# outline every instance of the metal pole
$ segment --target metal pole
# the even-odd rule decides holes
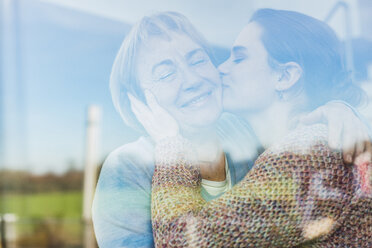
[[[92,248],[96,246],[95,241],[92,222],[92,217],[91,208],[96,184],[97,172],[97,168],[99,161],[99,152],[100,132],[101,112],[101,108],[97,106],[93,105],[88,107],[88,111],[86,133],[86,143],[85,166],[84,180],[83,207],[83,219],[85,227],[84,238],[84,248]]]
[[[0,171],[4,166],[4,133],[4,98],[3,87],[4,83],[3,68],[3,62],[4,58],[3,54],[4,48],[3,43],[4,31],[3,33],[4,26],[3,28],[4,22],[4,4],[2,0],[0,0]],[[3,199],[4,195],[4,191],[3,182],[0,182],[0,248],[6,248],[5,235],[5,225],[2,214],[5,211],[4,206],[4,201]]]
[[[14,214],[4,214],[0,216],[1,232],[1,248],[16,248],[17,246],[16,241],[17,243],[17,237],[16,222],[18,221],[18,217]]]
[[[3,30],[4,21],[3,2],[4,1],[0,0],[0,169],[1,169],[3,165],[4,149],[4,130],[3,123],[4,119],[3,108],[4,104],[3,97],[3,79],[4,81],[3,72],[3,49],[4,51],[3,43],[3,39],[4,35]]]
[[[5,231],[5,221],[2,215],[0,215],[0,235],[1,241],[0,245],[1,245],[0,247],[3,248],[7,248],[6,243],[5,234],[6,236]]]
[[[17,246],[17,234],[16,223],[18,220],[18,219],[17,215],[8,213],[3,215],[4,228],[4,232],[6,247],[9,248],[16,248]]]
[[[344,18],[345,24],[345,53],[346,67],[348,71],[350,71],[353,82],[355,82],[354,64],[353,59],[352,37],[351,17],[350,12],[350,8],[349,4],[344,1],[340,1],[336,3],[327,16],[324,20],[325,22],[329,22],[331,19],[339,9],[343,8],[345,12]]]

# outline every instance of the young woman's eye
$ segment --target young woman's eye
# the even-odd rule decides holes
[[[244,54],[236,54],[233,56],[233,60],[232,61],[236,64],[238,64],[246,59],[247,56]]]
[[[236,57],[238,58],[234,58],[233,61],[235,64],[239,64],[241,62],[246,58],[243,57]]]

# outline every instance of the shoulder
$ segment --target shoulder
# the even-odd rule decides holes
[[[312,153],[312,149],[320,149],[331,150],[328,146],[328,131],[327,127],[323,124],[313,124],[315,125],[302,126],[298,127],[290,132],[283,138],[278,142],[271,146],[268,150],[273,153],[279,153],[285,151],[290,151],[294,153],[305,153],[303,154]]]
[[[338,188],[340,182],[343,183],[347,180],[352,180],[352,166],[345,166],[342,157],[341,151],[331,149],[328,145],[328,131],[326,125],[316,124],[317,125],[299,127],[292,131],[278,142],[268,149],[257,159],[254,167],[255,175],[258,175],[258,179],[263,178],[262,180],[271,180],[274,178],[286,178],[290,181],[308,184],[310,180],[316,180],[317,183],[322,183],[323,180],[332,181],[329,185],[333,185]],[[340,176],[345,180],[339,180]]]
[[[151,180],[154,168],[153,150],[154,150],[153,144],[147,139],[141,136],[139,139],[131,143],[126,144],[116,149],[109,154],[104,162],[100,173],[98,185],[99,188],[108,186],[109,185],[124,186],[123,183],[128,186],[128,184],[145,185],[151,184]]]
[[[136,140],[136,141],[129,143],[128,143],[117,148],[108,155],[105,161],[105,164],[113,164],[120,163],[124,161],[139,160],[151,160],[152,158],[154,147],[150,140],[145,137],[141,137]]]
[[[288,134],[278,142],[266,150],[259,158],[256,162],[263,164],[270,164],[272,168],[277,168],[286,170],[292,168],[293,166],[297,168],[309,166],[313,169],[317,170],[320,169],[335,168],[340,166],[343,167],[343,161],[341,151],[331,149],[328,145],[328,130],[326,126],[322,124],[315,124],[317,125],[303,126],[297,128]]]
[[[109,154],[105,160],[103,165],[103,169],[112,169],[131,166],[141,166],[146,165],[153,163],[153,159],[154,147],[150,140],[144,137],[141,137],[135,141],[121,146],[116,149]]]

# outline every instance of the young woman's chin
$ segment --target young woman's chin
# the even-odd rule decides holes
[[[244,105],[245,105],[245,103],[240,101],[237,101],[236,99],[228,97],[224,97],[223,100],[223,108],[224,112],[230,112],[228,113],[238,114],[244,112],[245,108],[246,109]]]

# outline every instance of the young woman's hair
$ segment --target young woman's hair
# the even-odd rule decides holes
[[[309,16],[296,12],[292,11],[268,9],[258,9],[249,21],[257,23],[262,27],[263,31],[261,39],[269,55],[269,65],[275,69],[280,68],[280,65],[288,62],[295,62],[300,65],[303,71],[301,80],[302,88],[309,99],[307,107],[312,108],[322,105],[331,100],[343,100],[355,106],[359,104],[365,97],[364,92],[351,81],[350,72],[346,68],[344,57],[343,46],[332,29],[325,23]]]
[[[136,61],[139,49],[149,41],[151,37],[155,36],[163,38],[166,40],[171,40],[174,33],[183,34],[188,36],[192,40],[203,48],[214,63],[214,59],[210,50],[202,36],[196,30],[186,17],[176,12],[162,12],[149,16],[143,17],[131,30],[124,40],[114,62],[110,78],[110,87],[112,99],[115,107],[126,124],[140,132],[144,131],[131,109],[130,103],[128,97],[128,92],[145,102],[144,95],[136,76]]]

